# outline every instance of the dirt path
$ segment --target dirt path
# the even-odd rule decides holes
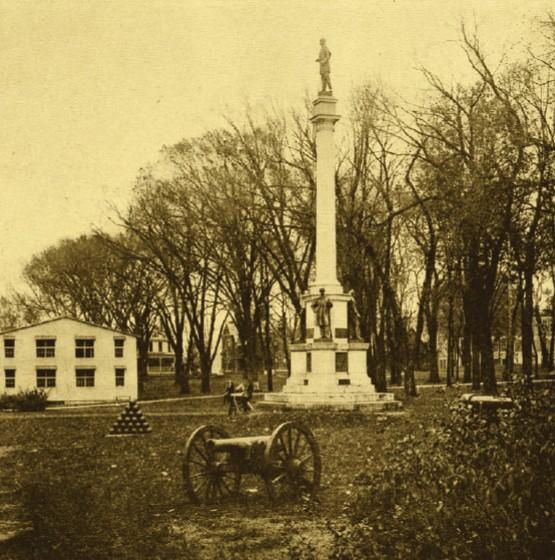
[[[224,513],[217,520],[201,519],[195,521],[189,520],[185,523],[176,520],[171,525],[171,531],[175,538],[185,538],[200,560],[210,560],[214,558],[224,558],[236,560],[247,558],[269,560],[287,560],[295,556],[294,552],[301,542],[310,546],[315,558],[326,558],[331,542],[331,537],[321,518],[287,521],[281,516],[278,520],[275,515],[261,515],[257,518],[250,518]]]

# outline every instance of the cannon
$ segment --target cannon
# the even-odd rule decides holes
[[[513,399],[506,397],[500,397],[488,395],[478,395],[470,393],[466,393],[461,396],[461,401],[471,407],[474,412],[479,414],[486,419],[487,422],[494,423],[498,421],[497,411],[510,409],[514,406]]]
[[[319,490],[321,471],[321,459],[318,444],[309,428],[299,422],[284,422],[276,428],[271,435],[232,438],[220,427],[209,425],[199,427],[189,437],[186,444],[183,463],[183,474],[186,491],[190,499],[197,504],[212,503],[239,493],[242,476],[248,474],[258,475],[263,479],[270,499],[275,501],[297,496],[304,492],[314,495]]]

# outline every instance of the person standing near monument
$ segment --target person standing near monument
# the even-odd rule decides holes
[[[315,62],[320,62],[320,72],[322,84],[322,89],[320,93],[325,93],[332,94],[332,89],[330,77],[330,63],[331,53],[326,45],[326,41],[323,37],[320,41],[321,48],[320,49],[319,55]]]

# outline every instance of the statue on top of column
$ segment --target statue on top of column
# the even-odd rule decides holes
[[[326,41],[323,37],[320,41],[321,46],[318,58],[316,60],[320,65],[320,73],[322,85],[322,88],[319,94],[328,95],[332,95],[332,89],[330,77],[330,63],[331,53],[326,45]]]

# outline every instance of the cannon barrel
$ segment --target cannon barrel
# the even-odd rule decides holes
[[[461,401],[474,406],[476,405],[480,407],[498,409],[505,409],[512,408],[513,404],[513,400],[508,397],[502,397],[487,395],[478,395],[470,393],[466,393],[461,396]]]
[[[229,438],[212,438],[207,441],[207,447],[210,451],[221,452],[225,452],[232,451],[236,449],[246,449],[260,445],[265,447],[271,436],[245,436],[247,437]]]

